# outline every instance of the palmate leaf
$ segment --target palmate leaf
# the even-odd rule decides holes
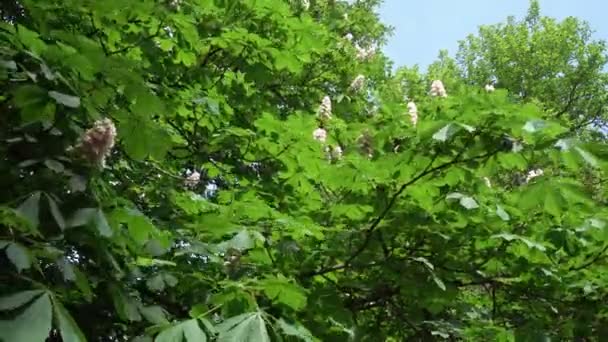
[[[0,298],[0,311],[8,310],[12,310],[17,308],[32,300],[34,298],[44,293],[44,291],[40,290],[30,290],[26,291],[18,292],[17,293],[4,297]]]
[[[282,318],[276,321],[283,334],[290,336],[296,337],[303,341],[309,342],[314,340],[313,336],[310,331],[301,325],[296,323],[292,324],[288,323]]]
[[[65,94],[55,91],[50,91],[49,90],[48,95],[52,98],[59,104],[61,104],[67,107],[73,108],[77,108],[80,107],[80,97]]]
[[[256,311],[232,317],[221,323],[216,328],[219,333],[218,342],[270,342],[270,338],[267,331],[265,322],[262,311]]]
[[[40,192],[35,192],[28,196],[28,197],[17,209],[17,213],[28,221],[32,226],[32,227],[37,228],[39,224],[40,199],[41,194]]]
[[[265,294],[269,298],[278,303],[284,304],[295,310],[299,310],[305,307],[307,300],[304,290],[297,285],[291,282],[284,276],[280,275],[276,277],[269,277],[258,282],[258,286]]]
[[[0,298],[0,310],[13,310],[18,308],[31,301],[32,301],[24,310],[13,319],[9,321],[0,321],[0,340],[5,341],[45,341],[50,333],[52,322],[55,322],[63,341],[70,342],[86,342],[84,335],[69,313],[62,304],[53,294],[42,290],[30,290],[16,293],[6,297]]]
[[[15,267],[19,273],[25,269],[30,268],[32,263],[32,258],[30,254],[29,250],[22,245],[17,243],[9,243],[5,251],[8,258]]]
[[[64,342],[86,342],[86,338],[72,317],[62,304],[53,296],[53,304],[55,319],[58,325],[59,331]]]
[[[49,335],[52,324],[52,307],[49,293],[45,293],[39,297],[21,313],[13,319],[8,321],[0,321],[0,340],[5,341],[13,341],[44,342]]]
[[[199,324],[197,319],[191,319],[186,321],[179,323],[161,332],[157,336],[154,341],[157,342],[207,342],[207,336],[201,328]]]

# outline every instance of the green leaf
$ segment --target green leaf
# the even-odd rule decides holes
[[[313,335],[303,326],[299,324],[294,325],[287,323],[284,319],[280,318],[277,322],[282,331],[284,335],[296,337],[304,341],[313,341]]]
[[[70,108],[76,108],[80,107],[80,98],[76,96],[67,95],[56,91],[49,91],[48,94],[51,98],[55,99],[56,102]]]
[[[17,29],[17,35],[22,44],[34,53],[38,55],[46,50],[46,44],[39,38],[39,34],[37,32],[30,30],[24,26],[18,24]]]
[[[65,230],[66,226],[66,223],[64,218],[57,204],[54,199],[50,196],[49,195],[45,195],[48,201],[50,210],[52,215],[55,220],[55,221],[61,230]]]
[[[138,310],[138,306],[136,302],[132,298],[128,296],[120,289],[115,285],[111,285],[109,289],[110,294],[115,307],[119,317],[124,321],[140,321],[141,319],[140,311]]]
[[[184,332],[182,328],[182,327],[178,324],[160,332],[156,338],[153,340],[156,342],[179,342],[183,341],[184,337]]]
[[[50,334],[52,322],[52,308],[50,298],[48,294],[43,294],[30,305],[20,314],[11,321],[0,321],[0,339],[4,341],[44,342]]]
[[[444,142],[448,140],[456,131],[455,127],[453,124],[449,123],[443,127],[438,131],[432,135],[432,138],[439,141]]]
[[[143,306],[139,309],[143,317],[148,321],[153,324],[164,324],[168,323],[163,308],[157,305],[150,306]]]
[[[162,160],[167,152],[171,147],[172,142],[169,133],[159,125],[152,122],[148,119],[133,116],[128,118],[126,123],[122,124],[119,129],[127,153],[131,157],[137,160],[143,160],[149,156],[157,160]]]
[[[40,192],[33,192],[17,209],[17,213],[22,217],[28,221],[34,228],[37,228],[39,224],[39,212],[40,196]]]
[[[58,323],[59,331],[64,342],[86,342],[85,336],[76,323],[73,318],[61,303],[53,296],[53,302],[55,317]]]
[[[433,273],[432,274],[432,278],[435,283],[441,290],[446,291],[446,287],[443,281]]]
[[[475,209],[479,207],[478,203],[471,197],[455,192],[456,193],[451,193],[446,196],[446,199],[449,200],[458,199],[460,204],[460,205],[469,210]]]
[[[106,237],[111,237],[113,234],[113,230],[109,225],[105,216],[102,210],[98,208],[81,208],[75,212],[68,222],[66,227],[73,227],[86,226],[92,224],[97,230],[101,236]]]
[[[207,337],[203,331],[200,327],[197,319],[191,319],[173,326],[168,329],[164,330],[156,337],[155,342],[179,342],[183,341],[190,342],[207,342]]]
[[[20,244],[16,243],[11,243],[6,249],[6,255],[16,268],[20,274],[22,270],[30,268],[32,262],[31,257],[28,250]]]
[[[270,277],[260,281],[259,283],[260,289],[264,291],[265,295],[269,298],[278,303],[284,304],[295,310],[300,310],[306,306],[307,299],[304,290],[281,275],[277,277]]]
[[[219,333],[218,342],[270,342],[270,338],[268,334],[262,312],[259,311],[242,314],[228,319],[217,326]]]
[[[75,266],[65,257],[61,257],[57,262],[58,265],[63,275],[63,280],[72,282],[76,280]]]
[[[509,221],[510,219],[510,218],[509,214],[505,211],[503,207],[497,204],[496,213],[503,221]]]
[[[146,285],[150,290],[160,292],[164,290],[165,288],[165,283],[161,274],[158,274],[153,277],[149,279],[146,281]]]
[[[188,320],[181,324],[183,327],[184,334],[187,342],[207,342],[207,337],[203,331],[200,327],[197,319]]]
[[[41,290],[29,290],[27,291],[23,291],[15,293],[11,295],[0,298],[0,310],[12,310],[17,308],[31,301],[35,297],[45,292]]]

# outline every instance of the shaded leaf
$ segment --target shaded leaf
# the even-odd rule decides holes
[[[30,305],[19,315],[10,321],[0,321],[0,337],[3,341],[44,342],[49,335],[52,323],[52,308],[50,298],[48,294],[43,294]]]
[[[41,290],[29,290],[15,293],[11,295],[0,298],[0,310],[10,310],[15,309],[25,304],[30,301],[35,297],[45,292]]]
[[[30,268],[32,262],[31,257],[28,250],[20,244],[16,243],[11,243],[6,249],[6,255],[16,268],[18,272],[21,272],[22,270]]]
[[[64,342],[86,342],[85,336],[76,323],[73,318],[61,303],[57,299],[53,297],[54,310],[56,321],[57,319],[59,331]]]
[[[56,102],[70,108],[76,108],[80,107],[80,97],[65,94],[55,91],[49,91],[48,94],[51,98],[55,99]]]
[[[39,224],[39,214],[40,192],[33,192],[17,209],[17,213],[27,220],[35,228],[37,228]]]

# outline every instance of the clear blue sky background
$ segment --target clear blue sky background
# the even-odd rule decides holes
[[[492,24],[504,21],[509,15],[514,15],[518,18],[525,17],[529,4],[529,0],[385,0],[380,10],[380,14],[382,21],[394,27],[394,32],[388,43],[384,48],[385,53],[395,62],[395,66],[419,64],[423,69],[436,58],[440,49],[447,49],[452,57],[456,52],[459,40],[463,39],[470,33],[476,33],[478,26],[485,24]],[[568,16],[574,16],[589,22],[591,28],[595,30],[595,38],[599,39],[608,40],[608,0],[540,0],[541,14],[562,19]]]

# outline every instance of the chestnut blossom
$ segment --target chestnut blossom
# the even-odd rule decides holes
[[[365,81],[365,76],[364,76],[360,74],[352,81],[350,85],[350,89],[354,92],[358,92],[363,88]]]
[[[90,162],[101,167],[105,167],[105,159],[110,155],[111,151],[115,144],[115,140],[117,133],[114,123],[109,118],[104,118],[95,122],[92,128],[88,129],[81,137],[76,149],[80,152],[81,156],[88,160]]]
[[[492,188],[492,185],[490,179],[487,177],[483,177],[483,179],[487,187]]]
[[[485,87],[485,91],[489,93],[493,92],[495,91],[495,87],[491,84],[486,84]]]
[[[185,186],[189,187],[191,188],[196,186],[199,184],[201,175],[200,174],[198,171],[194,171],[185,178],[184,182]]]
[[[357,54],[356,56],[358,60],[363,61],[368,59],[374,56],[376,51],[376,47],[371,46],[367,48],[363,48],[358,45],[354,45],[357,50]]]
[[[332,117],[332,105],[331,100],[329,96],[325,96],[322,100],[321,104],[318,111],[319,116],[323,119],[331,119]]]
[[[327,132],[325,129],[321,128],[318,128],[313,131],[313,139],[314,139],[320,142],[326,142],[327,136]]]
[[[339,146],[335,146],[331,152],[331,155],[332,159],[337,160],[338,160],[342,159],[343,155],[343,151],[341,147]]]
[[[302,6],[304,10],[308,10],[310,6],[310,1],[308,0],[302,0]]]
[[[347,41],[352,41],[354,39],[354,35],[353,37],[352,33],[347,33],[344,37],[344,39],[349,40]]]
[[[528,183],[533,179],[537,177],[542,176],[544,173],[545,172],[541,169],[534,169],[530,171],[529,171],[526,177],[526,178],[525,182]]]
[[[411,121],[414,126],[417,124],[418,118],[418,114],[417,107],[415,103],[410,101],[411,102],[408,102],[407,106]]]
[[[430,95],[433,96],[447,97],[447,93],[444,86],[443,82],[440,80],[434,80],[431,85]]]

